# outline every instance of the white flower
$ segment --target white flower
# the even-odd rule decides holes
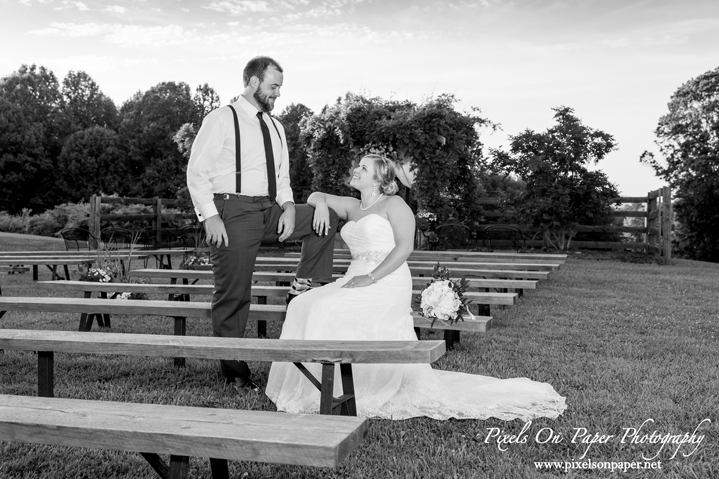
[[[421,306],[423,313],[426,317],[434,317],[441,320],[446,320],[455,318],[461,306],[461,301],[447,279],[442,281],[435,281],[422,291],[421,298]]]

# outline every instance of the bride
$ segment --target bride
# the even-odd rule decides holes
[[[406,261],[413,249],[415,226],[413,213],[403,199],[393,195],[397,191],[393,163],[378,155],[366,155],[354,171],[350,184],[361,193],[361,200],[314,192],[307,202],[316,208],[312,227],[320,234],[326,233],[329,223],[328,208],[332,208],[346,223],[340,233],[352,252],[352,261],[345,276],[332,283],[300,295],[289,304],[281,335],[281,339],[336,340],[416,340],[411,313],[412,278]],[[520,419],[527,420],[540,416],[555,418],[565,410],[565,400],[550,385],[525,378],[502,379],[434,369],[429,365],[376,365],[354,364],[353,371],[358,416],[397,419],[425,416],[436,419],[461,418],[483,419],[493,417],[505,420]],[[320,392],[292,363],[273,363],[265,392],[281,411],[296,413],[318,413]],[[320,376],[320,364],[305,364],[316,377]],[[335,382],[335,396],[341,395],[339,375]]]

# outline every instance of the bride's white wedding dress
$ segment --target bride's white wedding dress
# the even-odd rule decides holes
[[[406,263],[371,286],[359,288],[341,288],[352,276],[363,275],[373,270],[395,246],[392,229],[388,220],[376,214],[371,214],[356,221],[350,221],[341,229],[341,235],[351,250],[353,259],[345,276],[335,282],[302,294],[289,304],[281,339],[335,340],[417,340],[411,315],[412,283],[410,271]],[[536,382],[526,378],[502,379],[434,369],[429,365],[374,365],[354,364],[353,371],[358,416],[400,419],[422,416],[438,419],[459,418],[483,419],[493,417],[505,420],[520,419],[526,420],[541,416],[555,418],[566,409],[565,400],[548,384]],[[265,393],[276,405],[278,410],[293,413],[319,413],[320,393],[292,363],[274,363],[271,368]],[[316,377],[321,377],[319,364],[305,364]],[[337,371],[335,396],[341,395],[341,382]]]

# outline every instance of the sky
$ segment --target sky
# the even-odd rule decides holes
[[[553,125],[553,107],[570,106],[585,125],[613,135],[619,147],[598,164],[624,196],[641,196],[666,184],[638,159],[644,150],[657,153],[654,131],[673,93],[685,82],[719,66],[719,0],[301,0],[118,0],[100,1],[36,0],[0,0],[0,76],[7,76],[24,64],[44,65],[61,80],[70,71],[86,71],[118,106],[135,94],[164,81],[186,82],[192,89],[206,82],[218,92],[223,104],[242,91],[242,68],[251,57],[262,54],[274,57],[284,67],[284,85],[275,108],[277,113],[292,103],[302,103],[316,111],[349,92],[390,99],[421,102],[444,93],[454,94],[460,111],[479,108],[484,116],[501,126],[501,132],[481,131],[481,141],[489,148],[508,147],[509,137],[525,130],[543,131]]]

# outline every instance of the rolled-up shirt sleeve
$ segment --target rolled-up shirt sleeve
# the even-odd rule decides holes
[[[277,193],[276,202],[281,206],[288,201],[294,203],[293,192],[290,183],[289,166],[290,162],[287,142],[282,124],[275,120],[282,139],[282,149],[280,165],[277,180]]]
[[[187,184],[196,213],[200,222],[210,217],[218,214],[214,201],[211,178],[217,175],[217,163],[224,146],[226,125],[216,110],[206,116],[192,146],[190,158],[187,169]]]

